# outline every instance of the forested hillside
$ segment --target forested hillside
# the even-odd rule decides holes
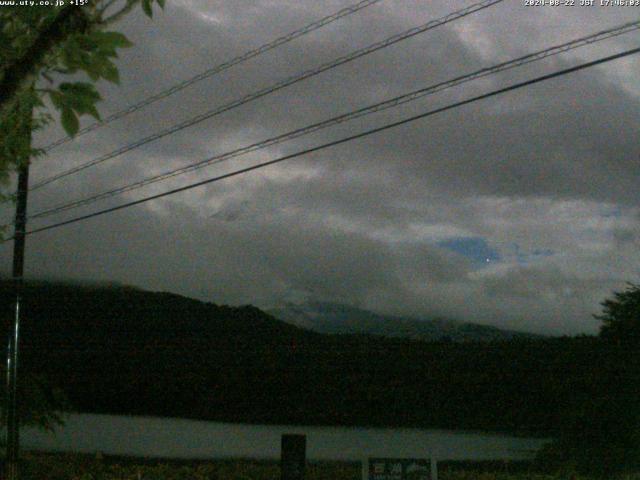
[[[219,306],[167,293],[154,293],[127,287],[97,287],[42,283],[28,285],[22,329],[22,370],[43,374],[51,383],[63,389],[74,409],[84,412],[159,415],[242,422],[410,426],[492,430],[545,435],[552,434],[579,402],[596,398],[605,390],[610,393],[633,386],[639,369],[627,363],[622,373],[615,351],[601,345],[595,337],[524,339],[486,343],[425,342],[369,336],[327,335],[310,332],[279,321],[256,308]],[[11,300],[10,288],[5,284],[0,300],[8,313]],[[619,381],[625,374],[625,385]]]
[[[337,334],[369,334],[391,338],[406,338],[430,342],[444,340],[459,342],[493,341],[540,337],[540,335],[503,329],[492,326],[437,317],[419,318],[384,315],[342,304],[313,302],[298,304],[286,304],[266,310],[273,316],[288,323],[322,333]]]

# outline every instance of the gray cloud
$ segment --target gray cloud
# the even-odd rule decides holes
[[[640,229],[637,130],[640,118],[640,92],[635,81],[640,65],[634,57],[465,107],[243,176],[82,223],[33,236],[28,243],[28,275],[119,281],[151,289],[164,289],[222,303],[273,304],[293,297],[345,302],[393,314],[442,315],[524,330],[561,334],[596,331],[597,322],[591,318],[606,295],[638,278]],[[506,3],[316,77],[161,140],[31,195],[31,212],[211,156],[420,87],[636,18],[633,8],[525,8],[520,1]],[[104,115],[342,7],[345,2],[277,1],[212,2],[177,0],[151,22],[137,12],[121,24],[136,45],[120,58],[122,86],[101,85]],[[33,179],[42,178],[365,45],[472,3],[463,1],[429,2],[389,0],[201,83],[63,147],[33,166]],[[634,45],[632,34],[456,89],[259,152],[99,204],[107,206],[306,148]],[[441,240],[462,237],[483,238],[499,255],[501,260],[482,266],[436,245]],[[46,143],[62,134],[54,125],[37,135],[37,143]],[[1,253],[8,264],[10,250],[6,244]]]

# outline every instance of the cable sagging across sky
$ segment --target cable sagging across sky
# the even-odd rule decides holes
[[[109,160],[147,144],[202,122],[213,117],[248,103],[337,67],[435,28],[444,25],[482,10],[499,3],[505,0],[484,0],[417,27],[415,27],[355,51],[297,75],[289,77],[283,80],[233,101],[179,123],[141,139],[123,146],[111,152],[43,180],[33,185],[29,191],[33,191],[58,180]]]
[[[335,21],[364,9],[383,0],[363,0],[351,6],[342,9],[334,13],[257,48],[211,68],[155,94],[112,114],[101,120],[79,130],[75,137],[63,137],[43,147],[44,152],[48,152],[59,146],[71,141],[75,138],[95,130],[178,92],[200,81],[211,77],[232,67],[269,51],[300,37],[323,27]]]
[[[381,132],[469,104],[552,79],[639,53],[640,47],[568,68],[505,87],[442,107],[432,110],[350,136],[265,162],[167,191],[77,217],[28,231],[25,234],[29,235],[57,228],[127,208],[226,179],[299,157]],[[9,238],[5,242],[13,239]]]
[[[582,37],[565,43],[532,53],[492,66],[488,67],[396,97],[344,114],[285,133],[262,141],[202,160],[193,164],[178,168],[119,187],[43,210],[28,217],[30,219],[42,218],[93,203],[97,201],[138,189],[142,187],[184,174],[252,152],[315,132],[329,127],[417,100],[426,96],[431,95],[468,82],[550,57],[574,49],[588,45],[640,29],[640,20],[638,20]]]

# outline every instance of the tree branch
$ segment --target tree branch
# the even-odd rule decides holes
[[[62,9],[54,21],[40,33],[34,42],[24,55],[3,71],[3,76],[0,82],[0,112],[4,111],[5,107],[10,103],[26,80],[34,75],[48,53],[58,45],[65,41],[68,36],[73,33],[83,33],[87,31],[90,25],[90,21],[86,16],[82,9],[70,4]]]
[[[127,0],[126,5],[116,12],[107,18],[101,21],[101,25],[105,26],[115,22],[128,13],[134,8],[136,4],[138,4],[140,0]]]

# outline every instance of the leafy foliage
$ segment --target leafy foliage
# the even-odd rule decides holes
[[[122,33],[104,30],[131,10],[136,4],[141,3],[143,11],[151,18],[153,1],[163,8],[165,0],[113,0],[104,2],[93,1],[82,7],[72,5],[56,8],[37,6],[26,8],[19,6],[0,8],[0,130],[4,133],[0,139],[0,180],[5,182],[10,172],[24,161],[41,153],[31,148],[29,133],[50,121],[51,116],[46,113],[45,97],[49,97],[54,108],[59,111],[62,127],[71,137],[79,131],[79,116],[88,115],[100,120],[96,104],[101,98],[93,83],[103,80],[118,84],[119,74],[115,61],[119,50],[133,45]],[[74,75],[83,72],[92,82],[64,81],[64,76]],[[26,121],[30,126],[26,136],[22,127]],[[34,117],[30,112],[35,109]]]
[[[87,480],[134,480],[145,479],[168,480],[271,480],[280,478],[280,464],[275,460],[226,459],[206,460],[186,460],[150,459],[64,454],[27,454],[21,476],[26,480],[38,480],[45,478],[52,480],[82,479]],[[439,462],[439,479],[444,480],[594,480],[594,477],[578,475],[552,475],[534,471],[517,469],[511,472],[511,466],[507,463],[482,466],[474,468],[473,462]],[[308,462],[304,476],[309,480],[359,480],[362,476],[360,462]],[[629,475],[623,480],[640,480],[640,475]]]
[[[59,86],[59,90],[50,92],[50,96],[53,104],[61,113],[62,126],[69,132],[77,132],[79,125],[77,114],[89,114],[99,120],[99,115],[94,103],[100,99],[99,95],[92,84],[77,82],[75,83],[63,83]]]
[[[39,151],[31,148],[30,141],[31,131],[41,127],[49,117],[42,115],[32,118],[31,113],[34,108],[41,107],[42,103],[40,98],[32,88],[22,94],[9,114],[0,116],[0,132],[4,132],[0,139],[0,185],[4,186],[8,184],[11,171],[8,167],[16,168],[28,161],[30,157],[38,155]],[[13,198],[13,195],[0,194],[0,203]]]
[[[64,424],[62,412],[70,408],[66,395],[59,388],[55,387],[42,375],[33,372],[29,372],[21,378],[18,391],[19,405],[18,413],[19,421],[22,426],[36,427],[45,431],[53,431],[56,426]],[[0,404],[0,426],[4,426],[6,416],[4,411],[5,403]],[[4,377],[4,371],[0,368],[0,374]]]
[[[31,147],[31,133],[49,122],[52,118],[46,111],[45,97],[49,98],[54,108],[60,112],[61,124],[69,135],[75,135],[79,128],[79,117],[87,114],[99,120],[99,114],[96,106],[100,96],[93,83],[76,81],[61,81],[66,76],[84,72],[92,82],[103,79],[115,83],[119,82],[118,70],[114,62],[119,49],[132,46],[123,34],[103,29],[130,10],[139,0],[115,0],[104,2],[89,2],[84,8],[70,4],[59,8],[48,6],[0,6],[0,133],[0,186],[7,186],[11,173],[43,152]],[[61,421],[57,411],[65,406],[64,397],[39,375],[33,373],[21,382],[22,409],[19,413],[21,423],[49,429]],[[146,0],[143,5],[145,13],[150,16],[152,0]],[[0,202],[12,199],[14,195],[0,194]],[[162,7],[165,1],[155,0]],[[47,83],[46,88],[42,88],[42,82]]]
[[[640,287],[630,283],[625,291],[613,293],[613,297],[602,302],[603,313],[595,316],[603,322],[597,349],[598,355],[585,368],[590,368],[593,386],[590,395],[580,395],[578,390],[562,416],[562,421],[555,440],[541,455],[542,461],[583,472],[596,473],[607,478],[614,474],[640,470],[640,405],[637,398],[640,387],[640,353],[637,348],[640,338]]]
[[[640,344],[640,285],[630,283],[625,291],[614,293],[614,298],[605,300],[602,304],[603,309],[603,313],[595,317],[602,321],[600,335],[604,340],[630,345],[636,345]]]

